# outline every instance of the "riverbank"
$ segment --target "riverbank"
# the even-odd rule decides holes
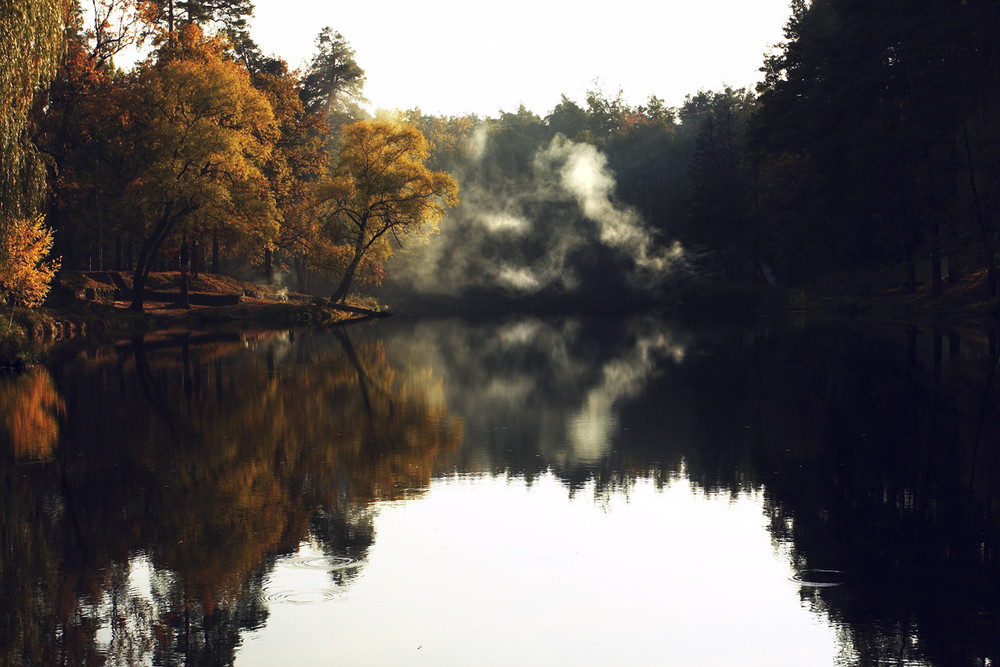
[[[677,296],[680,310],[697,316],[750,317],[791,313],[814,320],[851,320],[878,323],[912,324],[934,326],[997,323],[1000,319],[1000,300],[988,295],[985,271],[970,274],[958,280],[943,282],[940,294],[935,294],[931,282],[919,283],[915,291],[909,291],[898,280],[898,272],[889,270],[829,275],[807,288],[785,288],[754,284],[713,281],[689,283],[680,289]]]
[[[180,306],[180,276],[178,272],[150,273],[143,313],[130,310],[130,276],[121,272],[63,272],[43,307],[31,310],[20,309],[0,322],[0,369],[20,368],[39,361],[54,344],[72,339],[99,342],[127,338],[163,330],[264,330],[306,326],[326,326],[370,317],[382,309],[373,300],[352,300],[346,307],[332,307],[323,300],[275,286],[259,284],[226,276],[203,274],[189,277],[188,307]]]
[[[189,280],[189,307],[180,307],[180,276],[178,272],[151,273],[144,312],[130,311],[130,276],[115,272],[64,272],[43,308],[17,311],[8,329],[8,318],[0,318],[0,369],[20,368],[44,358],[47,350],[60,341],[105,342],[166,330],[268,330],[306,326],[327,326],[363,319],[384,309],[372,299],[351,301],[354,312],[329,306],[324,300],[278,287],[217,275],[202,274]],[[895,281],[895,272],[832,275],[806,290],[717,281],[692,281],[654,303],[682,316],[703,319],[737,320],[771,316],[823,321],[846,320],[879,323],[908,324],[937,328],[995,325],[1000,321],[1000,301],[987,295],[985,272],[973,273],[957,281],[945,283],[938,295],[927,282],[911,293]]]

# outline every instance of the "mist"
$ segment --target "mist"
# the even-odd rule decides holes
[[[485,124],[478,126],[467,145],[465,162],[449,168],[460,185],[460,206],[447,214],[438,231],[425,242],[405,249],[392,259],[388,272],[387,290],[391,293],[460,296],[491,294],[515,298],[541,295],[596,294],[655,294],[684,267],[684,253],[679,243],[661,244],[638,212],[615,199],[616,182],[605,155],[591,144],[573,142],[558,134],[520,161],[510,148],[498,144]]]

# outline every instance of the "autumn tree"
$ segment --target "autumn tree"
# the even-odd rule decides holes
[[[251,85],[249,74],[237,64],[220,56],[220,44],[204,38],[194,25],[181,30],[178,47],[164,49],[158,61],[141,71],[136,81],[136,102],[132,142],[134,147],[127,198],[143,240],[134,271],[132,310],[142,310],[145,284],[158,250],[172,234],[207,226],[222,226],[241,236],[266,244],[274,233],[276,224],[273,195],[260,168],[272,148],[274,118],[268,100]]]
[[[84,33],[89,46],[87,57],[97,67],[110,63],[115,56],[124,50],[137,44],[142,40],[143,16],[136,0],[92,0],[91,28]],[[76,21],[82,24],[82,13],[78,4],[74,3],[75,7]],[[70,30],[79,27],[69,25]]]
[[[330,156],[325,147],[328,131],[323,109],[308,111],[299,97],[299,82],[283,61],[278,61],[278,66],[272,71],[254,73],[253,84],[265,95],[272,107],[278,130],[277,140],[266,162],[264,171],[269,180],[277,208],[279,227],[273,245],[294,264],[299,292],[307,291],[311,263],[321,251],[325,241],[319,229],[323,216],[323,206],[317,192],[330,167]],[[265,250],[265,276],[272,278],[272,249],[269,245]]]
[[[340,283],[331,297],[331,303],[340,303],[345,299],[364,260],[380,262],[392,254],[395,246],[401,246],[403,239],[435,226],[447,207],[458,205],[457,186],[453,178],[445,172],[432,172],[424,163],[429,155],[427,142],[420,130],[408,125],[361,121],[344,127],[340,154],[325,195],[334,208],[327,220],[326,233],[342,251],[344,262]]]
[[[0,293],[12,302],[12,309],[19,305],[30,307],[40,304],[48,292],[51,281],[59,267],[59,260],[45,260],[52,248],[52,232],[45,227],[41,216],[29,219],[14,219],[3,238],[3,243],[0,247]]]
[[[35,145],[31,142],[28,130],[31,109],[37,92],[48,83],[55,71],[62,43],[63,5],[62,0],[38,0],[30,2],[0,2],[0,81],[0,161],[0,245],[4,250],[0,259],[0,270],[4,275],[4,290],[12,290],[12,279],[18,286],[25,277],[31,285],[36,283],[35,276],[25,276],[23,272],[27,259],[19,254],[28,228],[47,234],[33,216],[40,210],[45,184],[45,170]],[[29,289],[14,297],[21,300],[32,299],[33,290]],[[41,258],[31,257],[30,266],[39,268]],[[38,275],[39,282],[47,285],[50,278]]]
[[[58,230],[54,250],[62,259],[63,268],[72,270],[109,269],[122,270],[133,241],[131,231],[123,222],[132,216],[114,209],[126,182],[124,177],[126,156],[132,152],[127,143],[126,119],[132,115],[129,103],[131,77],[115,70],[110,64],[114,56],[137,39],[136,27],[129,23],[128,0],[100,0],[93,24],[88,28],[78,7],[65,26],[65,44],[56,76],[47,91],[45,107],[36,106],[36,142],[45,159],[48,170],[48,223]]]
[[[142,16],[152,32],[159,32],[157,39],[174,36],[174,31],[186,25],[195,24],[204,28],[210,25],[231,37],[247,34],[247,19],[253,15],[253,3],[249,0],[138,0]]]
[[[427,139],[431,157],[425,162],[431,169],[448,171],[452,173],[465,167],[472,149],[477,126],[482,122],[476,115],[452,116],[448,117],[423,115],[418,108],[398,113],[399,120],[417,127]]]

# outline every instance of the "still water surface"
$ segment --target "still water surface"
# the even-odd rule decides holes
[[[64,355],[47,369],[0,379],[3,496],[0,511],[0,642],[3,664],[470,665],[1000,665],[1000,424],[996,337],[987,331],[940,332],[911,329],[693,326],[642,316],[623,321],[512,316],[486,319],[392,320],[334,331],[160,336]]]

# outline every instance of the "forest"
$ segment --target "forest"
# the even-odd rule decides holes
[[[24,9],[5,2],[0,21],[8,35],[0,65],[0,89],[6,101],[0,132],[0,287],[10,307],[40,303],[60,270],[121,272],[130,278],[133,310],[143,308],[143,286],[150,271],[221,272],[267,281],[341,301],[359,287],[380,285],[394,269],[419,288],[418,274],[432,273],[458,290],[516,293],[656,290],[677,275],[784,286],[808,286],[825,276],[889,269],[906,291],[924,284],[935,293],[968,275],[983,274],[986,297],[998,295],[996,219],[1000,206],[1000,6],[986,0],[860,3],[856,0],[792,0],[784,41],[763,59],[757,89],[693,90],[677,108],[654,96],[638,107],[596,85],[581,102],[567,97],[543,116],[524,107],[489,118],[426,116],[417,109],[368,112],[364,95],[365,73],[346,37],[328,27],[318,32],[312,59],[301,70],[260,51],[247,26],[254,9],[250,0],[100,0],[86,13],[77,0],[33,0]],[[400,263],[389,259],[411,239],[439,230],[434,252],[410,254]],[[115,64],[136,45],[148,55],[127,70]],[[589,164],[593,177],[583,187],[569,177]],[[549,173],[560,177],[561,195],[543,177]]]

